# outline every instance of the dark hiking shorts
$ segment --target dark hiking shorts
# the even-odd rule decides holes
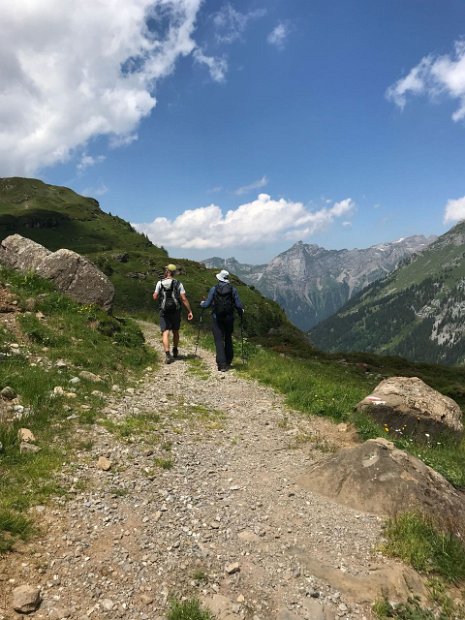
[[[169,330],[173,331],[177,331],[180,329],[181,319],[181,312],[180,310],[173,313],[167,314],[160,313],[160,328],[161,332]]]

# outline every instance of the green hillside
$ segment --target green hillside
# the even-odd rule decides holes
[[[332,317],[321,323],[311,331],[311,339],[319,347],[328,351],[366,351],[381,354],[400,355],[413,360],[431,363],[462,364],[465,360],[465,333],[463,327],[463,310],[465,302],[465,223],[460,223],[441,237],[421,254],[412,258],[386,278],[366,288]]]
[[[194,311],[194,320],[198,320],[200,313],[198,304],[215,282],[214,272],[193,261],[169,257],[165,250],[152,244],[146,236],[135,231],[128,222],[116,216],[103,212],[95,199],[81,196],[70,189],[46,184],[39,180],[15,177],[0,179],[0,238],[16,233],[31,239],[54,251],[60,248],[68,248],[86,256],[101,268],[111,279],[116,287],[115,312],[136,314],[146,316],[156,311],[152,296],[154,285],[167,262],[176,262],[180,271],[179,277],[185,286]],[[249,336],[268,337],[270,329],[280,334],[280,338],[298,341],[303,336],[287,320],[280,307],[237,279],[233,280],[247,309],[247,330]]]

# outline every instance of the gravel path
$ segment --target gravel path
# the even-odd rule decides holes
[[[370,618],[370,606],[363,591],[364,579],[389,563],[375,551],[381,535],[381,519],[340,506],[299,486],[298,479],[327,450],[350,442],[349,433],[324,419],[310,419],[289,410],[272,390],[241,378],[235,372],[217,373],[212,353],[200,350],[198,359],[194,359],[194,345],[181,341],[181,360],[146,372],[145,378],[123,395],[114,393],[106,402],[104,414],[114,425],[113,430],[100,424],[77,428],[75,442],[78,449],[75,462],[62,472],[63,481],[71,491],[71,499],[59,500],[51,507],[38,507],[41,522],[45,524],[43,538],[0,563],[0,619],[17,618],[9,602],[13,587],[24,583],[40,586],[43,602],[33,618],[113,619],[164,619],[171,597],[198,597],[215,611],[220,620],[329,620],[333,618]],[[159,334],[154,325],[144,324],[147,341],[159,350]]]

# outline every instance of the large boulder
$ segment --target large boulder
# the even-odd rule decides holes
[[[462,410],[455,401],[435,390],[416,377],[392,377],[382,381],[371,394],[357,404],[356,409],[365,412],[377,422],[387,427],[390,433],[395,436],[413,438],[417,441],[429,443],[439,441],[445,435],[459,440],[463,435]]]
[[[59,290],[79,303],[88,304],[96,304],[103,307],[107,311],[111,310],[114,294],[114,288],[111,282],[91,261],[68,249],[61,249],[53,253],[36,242],[16,234],[7,237],[0,243],[0,263],[6,266],[22,272],[34,271],[39,275],[52,281]]]
[[[455,489],[445,478],[415,457],[395,447],[392,442],[380,438],[367,441],[355,447],[344,449],[315,463],[299,481],[302,486],[320,494],[331,498],[340,503],[362,511],[391,517],[406,511],[417,511],[431,518],[440,527],[464,536],[465,532],[465,499],[463,494]]]

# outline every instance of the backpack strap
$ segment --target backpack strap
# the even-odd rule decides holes
[[[171,293],[174,289],[174,285],[175,281],[173,278],[169,287],[165,287],[163,284],[163,282],[161,282],[161,287],[162,287],[164,291],[171,291]]]

